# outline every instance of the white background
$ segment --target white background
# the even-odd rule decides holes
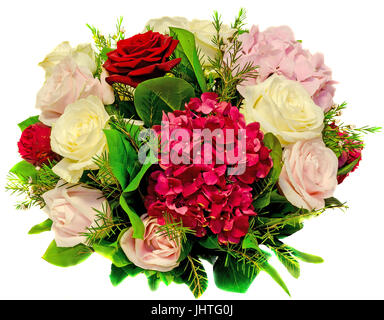
[[[218,10],[227,24],[232,22],[240,7],[247,8],[249,25],[258,24],[262,30],[270,26],[289,25],[295,33],[297,39],[303,40],[303,46],[313,52],[319,51],[325,53],[325,63],[333,69],[333,78],[338,81],[335,102],[347,101],[349,106],[344,115],[344,121],[359,126],[367,125],[384,126],[383,79],[383,60],[384,56],[383,33],[384,29],[383,2],[379,0],[350,1],[299,1],[295,0],[251,1],[196,0],[190,1],[99,1],[92,1],[36,1],[8,1],[2,4],[0,19],[1,32],[0,69],[1,133],[0,172],[0,298],[5,299],[194,299],[185,285],[161,285],[158,291],[152,292],[147,288],[146,279],[143,275],[127,279],[118,287],[112,287],[109,279],[110,261],[95,254],[79,266],[63,269],[48,264],[41,257],[53,237],[51,233],[28,235],[30,227],[46,219],[44,213],[37,209],[24,212],[14,210],[15,197],[3,192],[7,170],[19,160],[16,144],[21,134],[16,124],[38,112],[34,108],[36,93],[43,83],[44,73],[37,65],[60,41],[69,40],[73,46],[83,42],[93,42],[86,23],[96,25],[107,34],[113,30],[117,16],[125,16],[124,25],[129,36],[141,31],[149,19],[164,16],[184,16],[188,18],[210,19],[213,10]],[[323,216],[307,221],[304,229],[285,242],[302,251],[322,256],[326,262],[316,265],[301,263],[301,277],[296,281],[274,258],[272,261],[290,289],[292,297],[288,297],[265,273],[260,274],[246,294],[236,294],[217,290],[214,284],[211,269],[207,268],[210,284],[202,299],[383,299],[384,251],[382,237],[384,225],[383,194],[383,133],[366,136],[366,147],[359,170],[351,175],[335,192],[340,201],[347,201],[350,208],[345,214],[340,211],[326,212]]]

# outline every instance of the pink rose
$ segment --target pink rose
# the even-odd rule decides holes
[[[144,269],[153,270],[164,272],[170,271],[179,265],[178,259],[180,258],[181,248],[174,240],[170,240],[167,235],[162,234],[159,230],[159,225],[156,217],[151,217],[146,214],[141,217],[145,226],[144,240],[132,238],[133,229],[131,228],[124,233],[120,240],[120,244],[122,249],[130,261],[136,265]]]
[[[324,63],[323,55],[319,53],[312,55],[308,50],[304,50],[301,43],[296,40],[292,31],[289,27],[285,26],[269,28],[262,32],[260,32],[257,26],[252,26],[250,32],[242,34],[239,38],[242,43],[242,55],[239,59],[240,68],[244,67],[247,63],[251,62],[258,66],[257,71],[259,75],[256,79],[250,79],[241,85],[250,85],[260,83],[267,79],[270,75],[275,74],[282,75],[291,80],[300,82],[310,95],[316,104],[321,107],[324,111],[328,111],[333,104],[333,98],[335,90],[334,86],[335,82],[332,79],[332,72]]]
[[[67,184],[63,181],[59,181],[55,188],[43,194],[43,198],[46,204],[44,208],[50,218],[53,222],[51,230],[55,232],[55,240],[58,247],[72,247],[78,244],[86,242],[86,237],[80,234],[87,232],[87,228],[92,226],[97,227],[95,219],[98,212],[104,212],[109,208],[108,204],[101,191],[80,185]]]
[[[328,198],[332,196],[337,185],[338,159],[332,150],[326,147],[321,138],[316,139],[300,141],[288,146],[284,149],[283,156],[284,164],[279,179],[279,185],[282,192],[289,202],[297,207],[309,210],[324,208],[325,204],[324,199]]]
[[[104,69],[100,79],[95,79],[90,71],[85,68],[79,67],[71,57],[66,57],[58,64],[54,68],[51,76],[47,79],[45,83],[38,93],[36,101],[36,108],[41,109],[41,114],[39,120],[50,127],[64,112],[66,106],[82,98],[92,95],[96,96],[102,100],[104,104],[112,104],[114,101],[114,96],[112,88],[104,81],[107,74]]]

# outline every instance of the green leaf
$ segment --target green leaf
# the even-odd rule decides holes
[[[295,278],[299,278],[300,274],[300,267],[298,262],[292,254],[291,250],[289,250],[285,245],[278,247],[271,247],[271,248],[276,255],[277,257],[280,261],[286,268],[291,275]]]
[[[130,262],[126,256],[122,249],[119,245],[117,241],[112,243],[105,240],[101,240],[100,242],[94,244],[93,247],[94,251],[107,258],[116,266],[119,267],[123,267],[129,264],[130,264]]]
[[[206,92],[207,90],[206,80],[205,79],[203,70],[198,57],[194,35],[189,31],[180,28],[170,27],[170,32],[172,37],[180,41],[179,42],[176,52],[176,58],[177,56],[177,51],[181,51],[187,58],[195,74],[197,80],[202,92]]]
[[[155,274],[149,275],[147,276],[148,284],[149,287],[151,291],[156,291],[158,288],[161,281],[161,280],[156,272]]]
[[[41,223],[34,226],[29,230],[28,234],[39,234],[46,231],[50,231],[51,229],[52,224],[52,220],[50,219],[46,219],[45,221],[41,222]]]
[[[280,285],[283,290],[290,296],[290,293],[286,285],[278,273],[268,262],[264,262],[263,267],[262,265],[262,270],[268,273],[276,283]]]
[[[39,117],[38,115],[36,116],[32,116],[18,124],[18,125],[22,132],[23,131],[28,127],[31,125],[35,124],[35,123],[39,122]]]
[[[124,190],[124,192],[130,192],[134,191],[138,188],[143,177],[148,170],[152,165],[151,161],[147,163],[143,164],[140,170],[135,177],[131,180],[129,184]]]
[[[220,289],[231,292],[241,293],[245,293],[249,288],[253,281],[256,277],[258,272],[249,265],[238,261],[230,255],[226,256],[220,256],[215,263],[213,267],[213,271],[214,279],[216,286]]]
[[[144,271],[144,270],[137,266],[132,263],[128,265],[123,267],[118,267],[111,263],[111,267],[110,280],[113,286],[116,286],[120,284],[125,278],[129,276],[133,277],[140,273]]]
[[[57,247],[55,240],[53,240],[44,254],[42,258],[48,262],[54,265],[61,267],[65,267],[77,265],[85,260],[92,254],[92,250],[88,247],[82,244],[79,244],[73,247]]]
[[[280,143],[278,139],[271,133],[266,133],[263,140],[264,144],[267,148],[271,149],[271,151],[270,155],[273,161],[273,166],[269,174],[270,178],[275,182],[278,180],[282,167],[282,148]]]
[[[258,242],[255,236],[251,233],[247,233],[243,239],[242,242],[242,249],[254,249],[260,252],[261,252]]]
[[[291,247],[288,247],[292,254],[301,260],[308,263],[321,263],[325,261],[321,258],[322,257],[317,256],[302,252]]]
[[[207,249],[220,249],[220,246],[218,242],[217,237],[216,235],[209,235],[205,237],[198,241],[198,243],[202,246]]]
[[[342,203],[337,199],[334,197],[329,198],[325,199],[325,206],[328,207],[342,207],[343,205],[343,203]]]
[[[178,269],[183,269],[183,273],[181,274],[181,278],[188,286],[195,298],[198,298],[204,293],[208,286],[208,280],[206,272],[204,267],[200,260],[196,257],[189,256],[179,265]]]
[[[144,235],[144,225],[142,221],[135,211],[128,205],[126,200],[123,193],[120,197],[120,204],[123,209],[127,214],[129,218],[132,225],[133,231],[132,237],[135,238],[143,239]]]
[[[123,188],[127,186],[129,179],[127,169],[129,167],[130,163],[127,153],[126,148],[126,143],[124,142],[124,138],[121,133],[116,130],[110,129],[105,129],[104,131],[107,141],[109,152],[109,162],[113,173]]]
[[[189,83],[182,79],[169,77],[159,77],[142,82],[137,87],[134,94],[134,101],[136,110],[141,119],[143,120],[146,126],[150,127],[161,123],[163,112],[171,112],[175,110],[180,110],[184,108],[185,103],[195,96],[194,89]]]
[[[340,169],[339,169],[337,174],[338,176],[347,174],[348,173],[354,168],[359,161],[361,157],[360,155],[359,157],[352,162],[348,164]]]
[[[31,180],[36,180],[38,175],[38,173],[35,167],[30,163],[24,160],[22,161],[21,161],[11,168],[9,172],[14,174],[20,178],[22,180],[27,181],[31,178],[33,179]]]

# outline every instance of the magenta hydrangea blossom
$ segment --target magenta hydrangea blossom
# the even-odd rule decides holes
[[[336,82],[332,80],[332,72],[324,63],[324,57],[321,53],[311,54],[308,50],[304,50],[301,43],[295,39],[293,32],[289,27],[285,26],[269,28],[262,32],[260,32],[257,26],[252,26],[249,33],[245,33],[239,36],[239,39],[242,43],[242,54],[239,59],[240,67],[244,67],[247,63],[251,62],[259,67],[257,69],[259,76],[255,79],[249,79],[241,85],[250,85],[262,82],[271,75],[276,73],[282,75],[291,80],[297,81],[301,83],[311,96],[316,104],[326,112],[332,107],[335,90],[334,85]]]
[[[171,215],[175,221],[182,221],[183,225],[195,231],[195,235],[199,237],[206,235],[208,229],[218,236],[219,243],[238,243],[243,236],[247,233],[249,225],[249,217],[257,214],[252,205],[252,184],[259,179],[266,177],[273,165],[269,149],[263,145],[264,134],[260,131],[260,126],[257,122],[246,125],[244,118],[237,108],[226,102],[218,102],[216,93],[205,93],[199,98],[194,98],[185,106],[185,110],[177,111],[163,115],[163,126],[154,126],[153,129],[158,133],[160,145],[172,155],[176,145],[180,146],[180,141],[172,138],[174,132],[183,130],[191,135],[189,141],[184,141],[184,145],[176,150],[177,156],[187,161],[177,164],[164,157],[164,153],[159,156],[159,170],[154,171],[150,176],[147,196],[145,200],[145,204],[149,215],[158,217],[158,222],[164,225],[166,214]],[[213,136],[211,141],[198,139],[192,132],[206,129],[212,132],[218,129],[222,129],[225,137]],[[236,150],[240,150],[241,132],[246,133],[244,148],[244,157],[240,157]],[[239,162],[233,161],[226,155],[232,152]],[[196,145],[202,146],[199,154],[194,152]],[[211,162],[204,161],[208,152],[212,158]],[[167,124],[168,135],[164,134],[164,123]],[[238,169],[244,164],[243,173]],[[230,174],[229,167],[234,169]],[[234,134],[228,134],[232,130]]]

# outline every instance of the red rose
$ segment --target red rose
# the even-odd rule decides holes
[[[19,152],[22,158],[28,162],[36,166],[40,166],[43,164],[53,160],[58,159],[59,156],[51,150],[50,142],[51,128],[41,123],[37,123],[27,127],[23,132],[19,141],[18,146]]]
[[[105,79],[109,85],[116,82],[126,84],[135,87],[140,83],[146,80],[162,76],[178,64],[181,60],[180,58],[171,60],[169,58],[177,46],[179,41],[169,36],[155,32],[149,31],[143,34],[138,34],[130,38],[118,41],[116,50],[107,53],[108,58],[103,66],[108,71],[110,76]]]

